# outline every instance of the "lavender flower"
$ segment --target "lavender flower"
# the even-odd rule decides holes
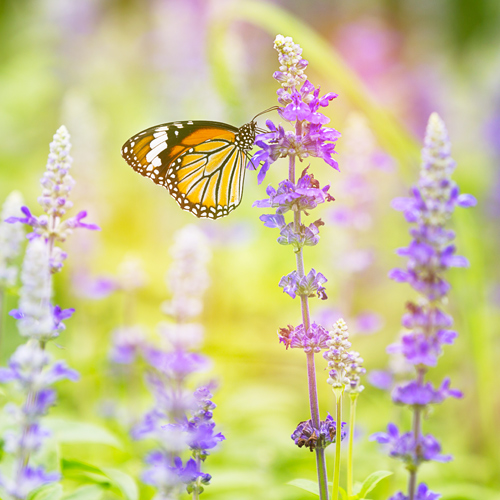
[[[325,448],[331,444],[336,442],[337,435],[336,430],[336,423],[331,415],[328,414],[326,419],[320,422],[319,429],[315,429],[311,419],[301,422],[297,427],[291,437],[299,448],[304,446],[312,451],[317,448]],[[344,428],[346,424],[343,421],[341,429],[341,440],[345,439],[347,432]]]
[[[19,255],[24,236],[24,232],[21,226],[8,224],[5,220],[19,215],[20,208],[23,204],[22,194],[17,191],[13,191],[5,200],[0,216],[0,290],[12,286],[16,283],[17,275],[17,268],[13,263],[14,259]]]
[[[162,309],[173,321],[160,323],[158,329],[163,342],[168,341],[170,349],[155,346],[131,336],[114,345],[113,353],[115,360],[122,363],[131,361],[140,351],[149,367],[146,379],[149,388],[155,399],[155,405],[132,430],[132,436],[136,439],[154,438],[158,448],[149,454],[146,461],[149,466],[144,473],[143,480],[157,489],[157,499],[177,498],[182,489],[198,497],[212,476],[202,471],[202,464],[212,450],[225,438],[215,427],[213,411],[217,406],[211,401],[213,385],[201,386],[192,391],[189,386],[192,375],[208,370],[211,364],[209,359],[197,352],[189,351],[199,345],[203,332],[202,325],[194,321],[203,309],[202,295],[210,283],[206,267],[210,253],[205,237],[195,226],[187,226],[175,235],[175,241],[171,251],[174,261],[168,275],[167,281],[172,292],[172,299],[162,304]],[[186,461],[181,458],[188,453],[193,457]]]
[[[84,228],[94,230],[100,229],[97,225],[82,222],[88,213],[81,211],[75,216],[62,221],[62,218],[73,205],[68,198],[71,190],[75,182],[69,173],[72,161],[69,153],[71,146],[69,134],[65,127],[61,126],[56,133],[50,145],[50,151],[45,172],[41,180],[42,194],[37,200],[44,210],[45,214],[38,217],[32,215],[28,207],[22,207],[23,217],[9,217],[6,221],[12,223],[21,222],[32,227],[34,231],[27,235],[29,239],[43,237],[49,244],[51,269],[52,273],[60,271],[67,256],[65,252],[54,245],[56,241],[63,242],[70,235],[75,228]]]
[[[397,386],[392,392],[394,403],[407,405],[413,412],[413,422],[411,432],[400,434],[395,424],[389,424],[387,433],[377,433],[372,438],[388,446],[390,456],[397,457],[405,463],[409,471],[408,497],[399,492],[392,499],[438,498],[439,495],[428,491],[425,484],[416,487],[417,471],[422,462],[430,460],[445,462],[451,460],[451,455],[441,455],[441,446],[431,434],[424,436],[421,429],[421,413],[428,405],[439,403],[450,397],[461,398],[462,392],[450,388],[450,381],[447,377],[437,389],[432,384],[424,381],[428,368],[436,365],[444,344],[452,344],[457,335],[455,331],[447,329],[452,325],[452,318],[441,309],[451,285],[444,279],[444,272],[451,267],[464,267],[469,265],[464,257],[455,256],[454,233],[444,227],[456,206],[468,207],[475,205],[475,199],[470,195],[460,194],[458,186],[450,177],[456,165],[450,154],[451,147],[444,124],[437,114],[433,113],[429,119],[422,156],[421,174],[418,184],[411,190],[409,198],[397,198],[393,203],[393,207],[404,212],[407,221],[417,225],[409,231],[413,239],[406,248],[398,250],[398,254],[407,258],[407,269],[394,269],[389,276],[399,282],[408,282],[420,295],[419,301],[407,303],[407,312],[403,317],[402,324],[408,330],[402,336],[399,342],[389,347],[388,352],[403,355],[407,363],[415,367],[416,379]]]
[[[291,38],[277,35],[274,46],[278,53],[280,68],[273,76],[282,86],[277,92],[279,117],[294,124],[294,131],[287,131],[281,124],[277,126],[270,119],[266,122],[268,131],[257,136],[255,144],[260,148],[247,167],[254,170],[259,164],[258,183],[262,182],[271,165],[279,158],[289,158],[288,178],[280,182],[277,189],[271,186],[266,189],[267,199],[255,201],[254,206],[274,209],[273,213],[262,215],[260,219],[266,227],[279,229],[278,244],[291,246],[295,256],[297,268],[281,278],[279,285],[291,298],[301,297],[302,324],[296,328],[289,326],[278,331],[279,339],[288,347],[303,349],[306,355],[308,369],[310,421],[301,423],[292,436],[299,446],[306,446],[316,451],[320,500],[327,500],[328,494],[324,448],[329,439],[333,440],[333,428],[330,417],[321,423],[319,413],[314,362],[314,355],[326,348],[329,335],[326,329],[311,320],[309,310],[308,299],[316,296],[324,301],[327,297],[324,285],[328,279],[314,268],[305,274],[303,251],[305,247],[318,245],[319,239],[319,229],[324,225],[320,218],[309,224],[302,223],[302,215],[306,216],[321,204],[335,200],[329,192],[330,185],[321,187],[307,166],[296,181],[296,158],[302,161],[312,156],[320,158],[338,171],[338,166],[333,157],[336,142],[340,135],[336,130],[324,126],[330,120],[318,110],[328,106],[337,95],[330,92],[320,97],[320,89],[313,86],[304,73],[308,63],[302,56],[302,49]],[[292,215],[292,221],[285,220],[286,214]]]
[[[18,326],[20,334],[26,337],[35,338],[42,341],[46,341],[58,335],[55,325],[51,304],[52,294],[52,285],[49,258],[49,246],[41,239],[33,239],[28,245],[23,265],[21,277],[22,285],[20,293],[19,309],[12,311],[11,314],[18,319]]]
[[[441,496],[441,494],[435,493],[430,491],[425,483],[420,483],[416,490],[416,494],[414,498],[416,500],[438,500]],[[400,492],[397,493],[388,500],[409,500],[409,497]]]
[[[31,462],[50,433],[40,424],[41,418],[56,401],[56,392],[50,387],[61,379],[78,380],[78,373],[68,367],[64,361],[52,361],[50,354],[45,349],[46,343],[58,336],[65,328],[63,321],[73,315],[74,309],[64,309],[52,303],[52,274],[60,270],[66,255],[60,248],[54,246],[55,241],[63,241],[74,227],[98,228],[81,222],[86,212],[81,212],[75,217],[62,222],[61,218],[72,204],[66,199],[74,183],[68,172],[71,162],[69,136],[65,128],[61,126],[51,144],[47,169],[42,179],[43,191],[39,201],[46,213],[38,218],[33,216],[27,207],[20,208],[25,217],[13,216],[6,218],[8,223],[22,222],[32,226],[34,230],[30,235],[22,268],[19,307],[9,313],[18,320],[18,328],[21,335],[28,338],[27,343],[20,346],[10,358],[8,368],[0,368],[0,382],[14,384],[17,394],[23,395],[24,401],[20,406],[10,403],[5,406],[13,421],[13,427],[3,435],[5,442],[5,451],[13,455],[14,470],[10,478],[0,477],[0,483],[13,499],[24,500],[32,490],[46,483],[59,480],[59,473],[47,473],[44,467],[34,467]],[[18,226],[12,226],[12,231],[19,233]]]
[[[278,335],[281,341],[287,348],[299,348],[303,349],[305,353],[313,352],[317,353],[320,352],[328,347],[327,343],[330,339],[330,333],[323,327],[313,322],[307,331],[305,329],[303,323],[295,328],[289,324],[287,328],[279,328]]]
[[[0,368],[0,382],[13,384],[16,392],[24,395],[26,400],[20,407],[10,402],[4,409],[10,416],[13,425],[12,430],[6,431],[3,437],[5,441],[5,451],[13,456],[14,466],[11,478],[0,476],[0,485],[4,487],[14,499],[25,499],[30,491],[48,482],[58,481],[60,477],[58,473],[46,473],[44,467],[35,468],[28,463],[29,458],[38,452],[50,433],[40,425],[40,419],[56,401],[56,393],[51,387],[57,380],[68,379],[74,381],[78,380],[78,373],[68,367],[64,361],[51,362],[51,356],[40,347],[39,343],[32,340],[25,344],[20,346],[11,357],[8,368]]]

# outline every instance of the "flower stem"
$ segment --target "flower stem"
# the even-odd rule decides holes
[[[312,422],[315,429],[319,429],[320,425],[320,420],[316,378],[314,356],[314,351],[307,353],[307,362],[308,384],[310,409]],[[328,500],[328,488],[326,464],[324,448],[316,447],[316,460],[320,500]],[[302,318],[305,331],[310,328],[310,314],[307,296],[300,296]],[[296,254],[296,264],[299,277],[305,276],[303,253],[302,248]],[[295,184],[295,156],[290,154],[289,161],[289,180]],[[294,221],[295,231],[298,232],[301,224],[301,213],[299,209],[294,212]],[[296,134],[301,135],[302,131],[301,122],[296,122]]]
[[[350,394],[350,412],[349,435],[348,456],[347,479],[347,493],[348,497],[352,496],[353,492],[353,443],[355,420],[357,398],[359,393],[355,392]]]
[[[414,406],[413,411],[413,416],[412,427],[413,437],[416,443],[421,433],[421,408],[417,406]],[[414,466],[409,469],[408,495],[409,500],[414,500],[416,491],[417,475],[417,468],[418,467]],[[423,384],[423,381],[425,373],[425,369],[418,369],[418,373],[417,380],[419,384]]]
[[[307,355],[307,361],[308,381],[311,418],[314,428],[319,429],[320,425],[319,407],[318,402],[316,378],[315,370],[314,353],[310,351]],[[320,493],[320,500],[328,500],[328,489],[326,465],[324,450],[322,447],[315,447],[319,491]]]
[[[333,481],[333,485],[332,500],[337,500],[339,491],[340,465],[341,439],[342,429],[341,430],[342,422],[342,400],[343,388],[335,390],[334,391],[336,398],[336,438],[335,442],[336,446],[335,451],[335,460]]]

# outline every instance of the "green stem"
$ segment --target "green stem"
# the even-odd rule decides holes
[[[359,393],[350,393],[350,414],[349,435],[348,456],[347,479],[347,490],[348,498],[352,496],[353,492],[353,443],[354,433],[355,419],[357,398]]]
[[[335,461],[333,481],[333,485],[332,500],[337,500],[339,491],[340,467],[341,439],[342,429],[341,431],[342,419],[342,400],[343,389],[333,389],[336,397],[336,434]]]

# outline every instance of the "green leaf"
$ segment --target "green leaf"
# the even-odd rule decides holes
[[[305,479],[296,479],[286,483],[288,484],[299,488],[319,496],[319,488],[317,482]]]
[[[27,500],[57,500],[61,499],[63,494],[63,490],[62,486],[58,483],[51,483],[39,487],[34,490],[28,495]]]
[[[109,445],[121,449],[122,445],[118,438],[105,428],[93,424],[65,419],[53,418],[45,418],[45,425],[53,434],[58,442],[63,443],[96,443]]]
[[[83,473],[91,473],[105,475],[105,473],[99,468],[90,464],[74,459],[61,459],[61,468],[64,475],[78,474]]]
[[[368,476],[364,481],[361,486],[360,492],[357,496],[360,500],[365,499],[367,494],[374,489],[379,482],[383,479],[393,474],[392,472],[388,471],[376,471]]]
[[[101,485],[110,485],[116,488],[126,500],[138,500],[139,495],[137,486],[133,478],[129,475],[120,470],[113,468],[99,467],[77,460],[70,460],[64,459],[60,462],[64,476],[75,476],[82,475]]]
[[[110,481],[107,475],[101,468],[76,460],[72,460],[62,459],[61,464],[62,472],[65,477],[72,476],[83,476],[98,484],[110,484]]]
[[[102,470],[111,481],[111,483],[117,487],[123,494],[124,497],[128,500],[138,500],[139,496],[137,485],[135,481],[132,477],[125,473],[120,470],[112,468],[102,468]]]
[[[95,485],[86,485],[77,489],[69,494],[64,496],[62,500],[100,500],[105,490],[101,486]]]
[[[341,496],[342,500],[348,500],[348,496],[346,490],[345,490],[341,487],[339,487],[339,492]],[[330,482],[329,484],[331,484]]]

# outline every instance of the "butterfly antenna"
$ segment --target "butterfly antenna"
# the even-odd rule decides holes
[[[251,120],[254,121],[255,121],[256,118],[266,113],[279,109],[279,106],[273,106],[261,112],[254,116],[255,117]]]

